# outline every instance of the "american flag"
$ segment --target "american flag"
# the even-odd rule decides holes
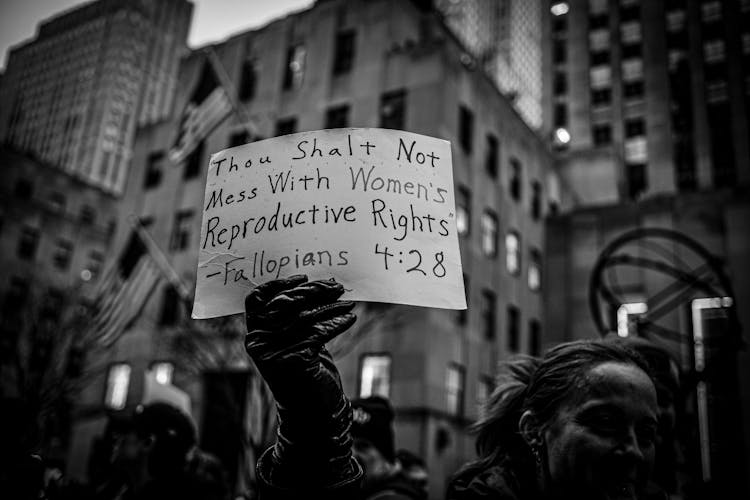
[[[232,102],[226,90],[221,84],[210,58],[206,57],[199,80],[193,91],[193,93],[182,114],[178,135],[169,153],[170,160],[177,164],[183,162],[204,138],[214,130],[234,109]]]
[[[110,347],[122,336],[140,314],[147,300],[162,278],[162,273],[138,234],[134,231],[131,235],[126,247],[118,259],[105,275],[97,289],[94,305],[95,315],[89,328],[88,336],[101,348]]]

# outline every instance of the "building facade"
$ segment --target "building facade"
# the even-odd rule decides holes
[[[573,0],[549,2],[544,10],[545,114],[552,125],[556,149],[555,166],[567,194],[561,214],[547,219],[546,271],[560,278],[548,286],[545,307],[545,341],[556,342],[605,335],[640,335],[652,338],[671,351],[685,373],[687,399],[683,424],[694,431],[686,443],[687,488],[717,487],[716,492],[747,491],[750,427],[746,422],[750,413],[749,358],[741,348],[750,321],[746,306],[750,301],[746,264],[750,255],[750,236],[745,222],[749,214],[750,156],[748,149],[748,106],[750,102],[750,1],[641,0]],[[627,234],[640,234],[624,254],[601,267],[597,264],[609,247]],[[713,384],[703,368],[721,358],[727,381]],[[596,321],[600,288],[608,288],[610,310],[602,313],[604,329]],[[696,260],[684,243],[689,238],[712,256]],[[719,345],[712,362],[705,361],[703,349],[712,342]],[[712,323],[711,315],[736,317],[737,324]],[[654,240],[644,235],[668,231],[669,236]],[[703,343],[711,328],[716,339]],[[720,274],[730,286],[720,286]]]
[[[193,5],[184,0],[126,2],[121,0],[100,0],[70,10],[41,23],[36,38],[11,49],[0,92],[0,142],[13,149],[32,154],[43,162],[54,165],[92,184],[117,193],[122,192],[132,152],[133,139],[137,125],[164,117],[171,109],[179,60],[186,50],[186,42]]]
[[[523,1],[519,0],[438,0],[433,3],[443,15],[446,23],[457,36],[475,59],[477,65],[487,71],[498,87],[512,102],[515,109],[531,128],[543,131],[542,84],[542,1],[536,0]]]
[[[750,100],[750,3],[743,0],[725,2],[678,0],[643,1],[574,0],[567,2],[550,2],[545,11],[545,111],[555,130],[559,148],[558,169],[581,205],[603,204],[667,193],[691,192],[750,183],[750,153],[748,149],[748,104]]]
[[[301,131],[342,127],[379,127],[401,129],[452,141],[458,231],[469,309],[462,311],[371,304],[359,306],[360,318],[351,335],[332,346],[347,394],[352,397],[379,394],[389,397],[396,410],[396,445],[424,456],[431,473],[430,496],[442,497],[449,476],[474,455],[474,444],[465,427],[478,416],[478,405],[491,391],[497,362],[513,353],[538,353],[542,348],[544,216],[559,201],[547,190],[552,156],[544,142],[528,127],[489,77],[461,57],[465,51],[434,11],[417,2],[330,0],[192,54],[181,65],[176,110],[180,110],[190,98],[213,51],[243,113],[234,114],[213,130],[180,167],[170,163],[167,152],[174,143],[180,121],[178,114],[139,130],[121,211],[139,217],[185,283],[194,284],[208,154],[254,140]],[[111,363],[132,365],[128,405],[139,403],[142,372],[156,360],[172,360],[175,383],[190,393],[198,429],[215,428],[208,413],[207,379],[184,374],[184,364],[163,342],[178,321],[174,293],[167,286],[152,298],[138,322],[111,352]],[[243,355],[223,367],[239,374],[247,370],[247,359]],[[107,380],[89,394],[91,404],[101,404]],[[124,242],[128,231],[123,229],[115,239]],[[239,116],[249,116],[249,127]]]

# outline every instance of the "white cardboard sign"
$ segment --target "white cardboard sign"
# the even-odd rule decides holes
[[[243,312],[246,293],[263,281],[305,273],[310,280],[335,278],[348,290],[341,299],[384,302],[451,309],[466,309],[466,305],[457,233],[450,142],[403,131],[369,128],[312,131],[278,137],[227,149],[211,155],[203,210],[193,318],[209,318]]]

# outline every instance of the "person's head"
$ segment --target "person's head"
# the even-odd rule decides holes
[[[413,484],[419,488],[426,490],[428,486],[428,481],[429,477],[425,463],[423,459],[417,455],[407,450],[401,449],[396,454],[396,458],[400,464],[403,473]]]
[[[520,484],[563,498],[600,499],[633,498],[645,487],[653,466],[658,407],[655,388],[646,364],[638,354],[622,346],[599,341],[578,341],[559,345],[547,352],[541,360],[526,358],[511,362],[490,399],[484,418],[476,425],[479,432],[477,443],[479,455],[492,462],[504,463],[515,473]]]
[[[135,483],[144,483],[147,479],[168,476],[183,471],[196,442],[196,432],[190,417],[174,406],[161,402],[157,402],[138,407],[133,415],[129,433],[123,435],[117,447],[117,460],[128,468],[135,477]]]
[[[351,430],[353,441],[353,452],[355,456],[365,470],[365,487],[392,475],[396,469],[393,426],[394,414],[392,407],[387,399],[377,396],[356,399],[351,402],[353,418]]]

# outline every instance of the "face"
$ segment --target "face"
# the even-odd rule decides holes
[[[645,372],[634,366],[620,363],[608,362],[593,367],[571,397],[543,433],[546,449],[549,478],[545,488],[562,494],[562,498],[573,497],[590,500],[635,499],[645,486],[653,469],[658,407],[654,385]]]

